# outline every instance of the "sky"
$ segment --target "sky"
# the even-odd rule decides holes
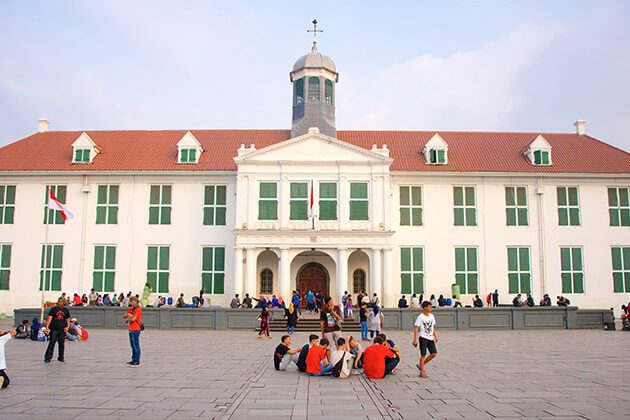
[[[315,17],[324,32],[318,35],[319,50],[333,59],[340,74],[336,92],[337,129],[574,132],[573,121],[586,119],[586,133],[630,152],[630,24],[630,1],[487,1],[378,1],[374,0],[316,1],[54,1],[0,1],[0,146],[34,133],[40,116],[51,120],[50,130],[189,129],[290,129],[292,89],[288,75],[296,59],[310,51],[312,36],[306,32]]]

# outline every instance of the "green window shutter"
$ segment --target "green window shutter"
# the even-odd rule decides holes
[[[226,190],[227,186],[217,186],[216,189],[216,193],[217,195],[216,200],[216,204],[219,205],[226,205],[226,194],[227,196]]]
[[[617,207],[618,205],[618,199],[617,188],[610,188],[610,187],[607,189],[608,193],[608,205],[611,207]]]
[[[630,204],[630,196],[629,198],[630,193],[629,188],[618,188],[619,201],[619,205],[623,207],[628,207]]]
[[[580,218],[579,209],[577,208],[569,208],[569,224],[572,226],[576,226],[580,225]]]
[[[222,273],[215,273],[214,276],[214,288],[213,293],[216,294],[224,294],[224,276],[226,276]]]
[[[462,208],[455,208],[454,211],[454,225],[457,226],[464,226],[464,209]]]
[[[625,247],[622,249],[623,255],[623,266],[625,269],[626,270],[630,270],[630,247]]]
[[[10,185],[6,187],[6,198],[4,203],[8,205],[14,205],[15,203],[16,186],[12,185]]]
[[[614,247],[611,249],[612,253],[612,264],[613,270],[622,270],[622,252],[620,247]],[[627,267],[630,269],[630,266]]]
[[[307,183],[291,183],[290,186],[290,198],[307,198]]]
[[[226,208],[224,207],[218,207],[216,210],[216,220],[215,224],[218,225],[222,226],[226,225]]]
[[[566,208],[558,208],[558,215],[559,225],[562,226],[568,226],[569,222],[568,209]]]
[[[422,200],[421,187],[412,187],[411,190],[411,195],[412,201],[411,199],[411,204],[415,206],[421,206],[422,204]]]
[[[368,213],[368,203],[365,201],[350,201],[350,220],[369,220]]]
[[[411,271],[411,248],[401,248],[401,270],[404,271]]]
[[[368,197],[368,184],[365,182],[361,182],[357,183],[351,183],[351,198],[354,199],[367,199]]]
[[[423,248],[413,248],[412,251],[413,267],[413,271],[423,271]]]
[[[456,282],[455,280],[455,282],[460,288],[460,293],[463,294],[467,294],[466,283],[466,274],[460,273],[459,273],[455,275]]]
[[[160,186],[156,185],[151,185],[150,188],[150,200],[149,204],[156,205],[160,204]]]
[[[475,204],[475,192],[474,187],[466,187],[465,190],[465,204],[468,206],[474,206]]]
[[[518,225],[521,226],[527,226],[528,224],[528,209],[526,208],[518,208]]]
[[[320,193],[319,198],[321,199],[325,198],[330,199],[335,199],[337,198],[337,194],[336,190],[337,184],[335,183],[321,183],[319,184],[320,188]]]
[[[437,163],[442,164],[444,164],[446,161],[446,151],[444,150],[438,150]]]
[[[626,271],[625,273],[624,271],[624,280],[626,294],[628,292],[630,292],[630,271]]]
[[[115,268],[116,258],[116,247],[114,246],[107,246],[105,249],[105,269],[112,270],[116,269]]]
[[[400,205],[402,206],[406,206],[410,205],[410,187],[402,186],[401,186],[399,190],[400,194]]]
[[[336,220],[336,201],[319,201],[319,220]]]
[[[466,249],[467,269],[469,271],[477,271],[477,248],[472,247]]]
[[[476,208],[466,208],[466,225],[469,226],[475,226],[477,225],[476,218]]]
[[[180,154],[180,163],[187,163],[188,161],[188,149],[181,149]]]
[[[622,208],[620,211],[620,222],[621,226],[630,226],[630,209],[628,208]]]
[[[578,204],[578,191],[577,187],[569,187],[568,189],[567,187],[568,199],[568,204],[572,206],[577,206]]]
[[[419,226],[423,225],[422,212],[422,208],[413,208],[412,211],[412,219],[411,221],[413,226]]]
[[[147,266],[148,271],[149,270],[157,270],[158,266],[157,262],[158,258],[158,247],[153,246],[149,246],[151,247],[148,247]]]
[[[411,282],[411,274],[409,273],[402,273],[401,276],[401,293],[404,294],[410,294],[412,289]]]
[[[102,270],[104,267],[104,247],[102,246],[95,246],[94,251],[94,269],[97,270]]]
[[[157,207],[150,207],[149,210],[149,224],[158,224],[159,222],[159,210],[161,210]]]
[[[168,293],[169,291],[169,273],[167,272],[160,272],[158,275],[159,285],[158,289],[158,293]]]
[[[5,269],[6,269],[10,268],[11,252],[12,248],[11,244],[4,244],[0,246],[0,268]]]
[[[535,152],[534,150],[534,162],[536,165],[540,165],[542,161],[541,156],[541,152],[540,150],[536,150]]]
[[[468,284],[467,285],[467,294],[477,294],[478,292],[478,275],[475,273],[469,273],[467,277]]]
[[[118,224],[118,207],[116,206],[110,206],[109,209],[107,223],[110,224]]]
[[[453,187],[454,201],[454,205],[459,206],[465,205],[464,204],[464,200],[463,187]]]
[[[514,273],[509,273],[508,275],[508,279],[509,293],[512,294],[519,293],[519,278],[518,274]]]
[[[308,220],[308,210],[306,201],[290,201],[290,220]]]
[[[216,247],[215,249],[214,266],[214,270],[217,271],[224,271],[225,267],[225,248],[221,247]]]
[[[572,277],[571,273],[562,273],[561,278],[562,276],[562,292],[565,293],[572,293]]]
[[[520,284],[521,288],[520,292],[523,293],[531,293],[531,275],[528,273],[523,273],[521,274],[520,275]]]
[[[82,153],[81,149],[75,149],[75,156],[74,158],[75,162],[81,162],[82,160]]]
[[[104,276],[103,291],[106,292],[114,292],[115,288],[114,286],[115,284],[115,273],[113,272],[105,272]]]
[[[107,220],[107,207],[103,206],[97,206],[96,211],[96,224],[106,224]]]
[[[424,293],[424,275],[421,273],[414,273],[413,276],[413,293],[418,294]]]
[[[400,210],[400,225],[405,226],[410,226],[411,224],[411,217],[410,208],[406,207],[401,207]]]
[[[466,255],[465,248],[456,248],[455,251],[455,259],[456,271],[466,271]]]
[[[549,159],[549,152],[547,151],[543,151],[541,155],[541,163],[544,165],[549,165],[550,160]]]
[[[202,289],[207,293],[213,294],[212,283],[212,273],[202,273]]]
[[[63,254],[63,246],[61,245],[54,245],[53,254],[53,263],[52,267],[56,269],[58,269],[62,268]]]
[[[202,270],[205,271],[212,271],[213,269],[213,255],[214,251],[212,247],[204,247],[202,250]]]
[[[625,292],[624,287],[624,280],[623,273],[621,272],[617,272],[613,273],[613,291],[616,293],[623,293]]]
[[[169,270],[170,248],[166,246],[164,246],[159,248],[159,269],[162,270]]]
[[[103,289],[104,276],[102,271],[97,271],[93,272],[93,281],[92,288],[93,288],[97,291],[102,291]]]
[[[527,205],[527,201],[526,188],[524,187],[517,187],[516,190],[516,204],[519,206],[525,206]]]
[[[161,211],[160,224],[165,225],[171,224],[171,208],[169,207],[162,207]]]
[[[517,223],[517,212],[516,208],[506,208],[506,225],[509,226],[515,226]]]
[[[516,199],[515,194],[514,187],[505,187],[505,195],[506,205],[508,206],[512,206],[516,205]]]
[[[508,270],[511,271],[518,271],[518,249],[516,248],[509,248],[507,249],[508,259]]]
[[[110,185],[109,188],[109,205],[118,205],[119,195],[119,186],[117,185]]]
[[[171,204],[172,190],[172,186],[168,185],[163,185],[162,188],[162,200],[161,204],[164,205],[169,205]]]
[[[188,160],[189,158],[189,163],[196,163],[197,158],[196,155],[197,150],[195,149],[189,149],[189,153]]]
[[[558,206],[565,206],[568,204],[567,197],[567,188],[565,187],[557,187],[557,202]]]
[[[572,263],[572,269],[575,271],[581,271],[582,269],[582,249],[577,247],[571,249],[571,253],[572,253],[571,257]]]
[[[571,252],[570,248],[561,248],[561,270],[564,271],[570,271],[571,269]]]
[[[523,271],[529,271],[530,269],[530,257],[529,248],[523,247],[519,249],[519,262],[520,270]]]
[[[107,185],[99,185],[97,189],[97,204],[101,205],[105,205],[108,204],[107,198],[107,194],[108,190]]]
[[[210,185],[206,185],[204,189],[204,205],[214,205],[215,203],[215,186]]]
[[[583,274],[581,273],[573,273],[573,292],[576,293],[584,293],[584,287]]]

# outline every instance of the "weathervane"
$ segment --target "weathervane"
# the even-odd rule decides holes
[[[318,30],[317,27],[317,23],[318,23],[316,19],[315,19],[312,21],[313,27],[312,31],[311,29],[307,30],[307,32],[312,32],[313,34],[314,39],[313,41],[315,44],[316,40],[316,34],[319,32],[323,32],[323,30]]]

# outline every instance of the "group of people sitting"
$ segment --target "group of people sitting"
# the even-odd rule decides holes
[[[301,348],[291,348],[292,340],[290,335],[282,335],[281,342],[275,349],[273,358],[275,370],[285,371],[292,362],[297,366],[297,370],[311,376],[322,376],[329,375],[339,378],[348,378],[352,373],[353,369],[362,369],[367,377],[373,379],[380,379],[393,372],[400,361],[400,353],[393,340],[388,340],[384,334],[380,334],[374,338],[373,344],[364,349],[352,336],[337,338],[335,343],[331,343],[327,337],[322,338],[312,333],[309,337],[309,343],[304,344]]]
[[[621,313],[622,331],[630,331],[630,303],[627,304],[629,305],[622,305],[621,308]]]
[[[15,338],[18,339],[29,339],[33,341],[39,341],[44,342],[49,340],[49,334],[46,330],[46,322],[40,322],[36,316],[32,321],[32,326],[28,320],[23,320],[21,324],[17,326]],[[66,335],[66,340],[73,341],[87,340],[89,336],[88,330],[79,324],[77,318],[71,318]]]
[[[119,295],[106,293],[102,295],[98,293],[92,288],[89,295],[84,294],[80,296],[78,293],[74,293],[72,298],[64,292],[59,298],[65,300],[65,306],[118,306],[125,307],[129,306],[129,300],[132,295],[132,292],[128,292],[126,296],[122,291]],[[138,294],[134,295],[139,298]]]

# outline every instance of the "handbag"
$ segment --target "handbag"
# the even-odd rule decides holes
[[[140,331],[144,331],[145,327],[143,322],[138,323],[139,325]],[[136,308],[135,307],[133,311],[132,309],[132,315],[133,313],[135,317],[135,312]],[[137,321],[132,321],[135,322],[137,323]]]

